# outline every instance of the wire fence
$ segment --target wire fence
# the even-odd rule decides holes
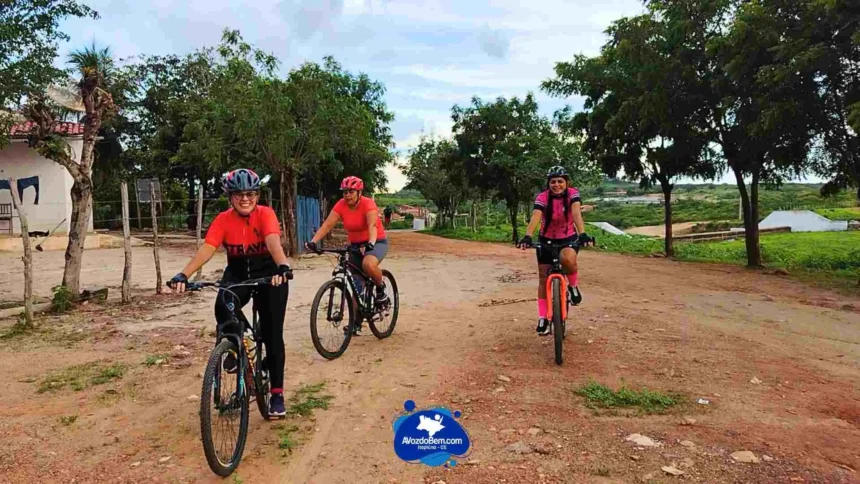
[[[198,217],[197,210],[197,200],[178,200],[162,200],[156,203],[156,216],[159,232],[172,232],[195,231]],[[92,213],[94,230],[122,231],[122,200],[110,200],[108,201],[94,201]],[[129,200],[129,218],[131,230],[152,231],[152,208],[150,202],[138,202],[134,200]],[[228,208],[228,201],[222,197],[217,199],[209,198],[203,199],[203,233],[218,214]],[[259,200],[261,205],[279,206],[279,200]]]

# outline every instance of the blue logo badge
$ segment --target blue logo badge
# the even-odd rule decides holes
[[[470,448],[470,440],[466,431],[455,419],[462,415],[459,411],[453,412],[443,407],[433,407],[415,411],[416,405],[414,401],[408,399],[404,404],[406,413],[398,417],[393,424],[394,435],[394,449],[398,457],[405,461],[412,463],[418,462],[431,466],[455,466],[456,462],[451,456],[465,457]]]

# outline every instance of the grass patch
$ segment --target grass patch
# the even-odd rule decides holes
[[[303,385],[290,399],[288,408],[286,410],[288,415],[308,416],[312,414],[314,409],[328,409],[329,403],[334,397],[330,395],[320,395],[325,387],[325,383],[319,383],[315,385]]]
[[[77,415],[72,415],[68,416],[61,416],[59,419],[60,424],[64,426],[69,426],[76,422],[76,421],[78,417]]]
[[[680,403],[681,399],[680,395],[669,394],[645,389],[641,390],[635,390],[623,387],[615,391],[604,385],[593,381],[574,391],[578,395],[584,397],[589,408],[638,408],[648,413],[660,413]]]
[[[72,308],[74,300],[74,295],[63,285],[53,286],[52,291],[53,295],[51,303],[51,310],[56,313],[63,313]]]
[[[420,232],[442,237],[461,240],[502,243],[512,243],[512,225],[497,225],[480,227],[477,232],[468,227],[463,227],[453,228],[449,227],[437,229],[428,229]],[[520,232],[524,231],[525,226],[521,226]]]
[[[292,450],[298,443],[297,437],[294,434],[299,430],[299,426],[291,425],[287,427],[281,426],[278,430],[278,447],[282,450]]]
[[[143,363],[147,366],[153,366],[161,362],[162,364],[168,362],[168,356],[161,354],[157,354],[153,355],[148,355]]]
[[[123,363],[115,363],[107,366],[96,362],[79,365],[71,366],[53,373],[44,378],[39,384],[38,393],[42,393],[60,390],[67,387],[75,391],[80,391],[91,386],[100,385],[122,378],[127,368]]]
[[[833,208],[817,209],[813,211],[818,214],[823,216],[831,220],[842,220],[846,221],[855,220],[860,220],[860,206],[855,208]]]
[[[6,331],[0,335],[0,339],[4,340],[7,339],[11,339],[33,333],[36,328],[32,325],[27,323],[24,319],[22,314],[19,318],[18,322],[14,324]]]

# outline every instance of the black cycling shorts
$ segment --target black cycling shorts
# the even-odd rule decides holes
[[[575,235],[570,237],[562,239],[552,239],[541,237],[539,237],[539,241],[542,246],[568,246],[574,249],[578,254],[580,247],[574,245],[579,235]],[[540,265],[553,265],[553,251],[547,247],[544,247],[536,249],[537,261]]]

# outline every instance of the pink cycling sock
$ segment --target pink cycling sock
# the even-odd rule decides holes
[[[538,302],[538,309],[539,317],[542,318],[546,318],[548,310],[547,301],[547,299],[543,298],[545,299],[539,299]]]
[[[281,388],[272,388],[270,391],[271,394],[281,394],[283,393],[283,389]]]
[[[578,271],[574,273],[569,275],[568,274],[568,278],[570,285],[574,286],[578,286]]]

